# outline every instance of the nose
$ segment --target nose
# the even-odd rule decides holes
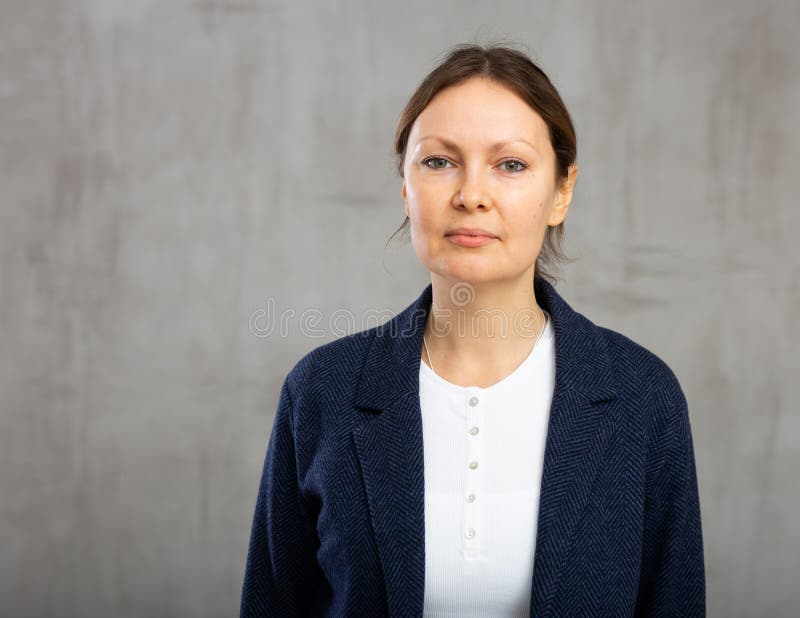
[[[478,166],[466,167],[465,165],[463,173],[459,175],[459,179],[460,183],[454,196],[453,205],[456,207],[464,207],[471,210],[481,207],[486,208],[491,206],[490,200],[487,174],[486,170],[482,169]]]

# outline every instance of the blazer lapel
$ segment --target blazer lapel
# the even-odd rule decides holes
[[[565,568],[576,526],[587,505],[594,482],[601,468],[611,429],[613,402],[616,397],[613,368],[610,356],[602,330],[581,314],[573,310],[546,280],[536,279],[534,284],[537,301],[550,314],[554,330],[555,358],[555,383],[546,440],[540,495],[531,597],[531,616],[547,616],[558,589],[560,578]]]
[[[368,498],[371,520],[383,570],[390,616],[422,616],[424,604],[425,562],[424,481],[423,435],[419,391],[419,367],[424,326],[433,299],[430,283],[410,306],[377,329],[362,369],[354,405],[370,412],[352,434]],[[531,596],[531,615],[546,616],[556,594],[575,528],[586,505],[612,429],[608,412],[614,399],[613,372],[601,330],[587,319],[572,309],[546,280],[536,279],[534,285],[537,302],[550,314],[555,333],[555,383],[545,448]]]
[[[390,616],[423,616],[425,566],[424,539],[424,491],[422,429],[419,410],[419,401],[408,395],[386,407],[384,411],[369,422],[353,430],[354,441],[360,462],[370,509],[370,514],[384,576]]]
[[[420,353],[426,317],[433,297],[430,283],[416,301],[395,317],[378,328],[364,364],[354,405],[368,410],[370,414],[352,432],[368,499],[371,519],[383,571],[390,616],[422,616],[424,604],[424,474],[422,420],[418,393]]]

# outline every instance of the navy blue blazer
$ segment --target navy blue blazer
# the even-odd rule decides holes
[[[386,323],[321,345],[300,359],[285,378],[267,449],[250,537],[240,608],[241,616],[292,616],[417,617],[423,614],[425,561],[423,440],[418,376],[424,324],[433,299],[430,283],[413,303]],[[547,280],[534,280],[536,301],[550,314],[555,334],[555,382],[544,456],[531,593],[531,616],[705,616],[704,558],[695,461],[686,399],[675,375],[659,357],[620,333],[598,326],[570,307]]]

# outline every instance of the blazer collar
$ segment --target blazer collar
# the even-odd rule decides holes
[[[432,300],[432,287],[429,283],[416,300],[398,315],[377,328],[360,376],[354,405],[372,412],[352,432],[360,463],[385,580],[390,616],[422,615],[424,599],[424,465],[419,380],[423,331]],[[554,330],[555,360],[555,382],[547,434],[539,504],[530,615],[546,616],[557,589],[576,525],[585,507],[612,428],[609,411],[616,396],[613,369],[607,345],[601,329],[570,307],[547,280],[536,278],[533,283],[537,303],[549,313]]]

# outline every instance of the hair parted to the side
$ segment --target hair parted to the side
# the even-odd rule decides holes
[[[481,45],[469,43],[452,46],[445,58],[426,76],[413,94],[402,111],[397,124],[394,143],[397,171],[402,179],[408,138],[412,127],[417,117],[440,91],[448,87],[457,85],[475,76],[486,77],[511,89],[534,109],[549,127],[550,140],[556,157],[555,184],[567,179],[570,166],[576,161],[577,149],[575,130],[570,116],[558,92],[544,72],[524,53],[503,45]],[[534,279],[541,277],[554,285],[558,278],[548,269],[557,263],[573,261],[562,249],[563,223],[548,227],[535,265]],[[398,233],[409,230],[409,217],[392,235],[387,243]]]

